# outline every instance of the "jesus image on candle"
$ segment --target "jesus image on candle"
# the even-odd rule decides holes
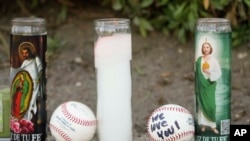
[[[26,78],[30,78],[29,85],[25,85],[26,87],[25,91],[23,90],[25,89],[22,90],[24,94],[22,95],[28,95],[26,99],[27,107],[21,112],[23,113],[16,117],[17,118],[24,118],[31,121],[35,116],[37,113],[37,104],[36,102],[38,95],[42,93],[42,91],[40,87],[40,81],[42,73],[42,69],[43,69],[42,63],[39,57],[36,53],[36,48],[33,43],[29,42],[24,42],[20,43],[18,51],[19,57],[17,55],[15,59],[18,60],[18,66],[11,68],[16,71],[16,75],[13,75],[12,87],[14,88],[16,87],[15,82],[21,73],[21,71],[23,75],[25,71],[25,74]],[[28,91],[29,89],[29,93],[25,93],[25,92]],[[16,105],[12,107],[15,108]]]
[[[198,57],[195,63],[195,74],[196,84],[195,91],[197,98],[197,112],[196,110],[199,120],[199,124],[201,131],[201,132],[205,132],[206,128],[206,127],[210,128],[213,133],[218,134],[219,134],[219,132],[216,127],[216,94],[215,92],[217,83],[216,81],[220,78],[222,73],[221,70],[219,63],[216,58],[212,55],[213,51],[213,47],[212,46],[209,42],[205,41],[202,45],[201,48],[202,56]]]

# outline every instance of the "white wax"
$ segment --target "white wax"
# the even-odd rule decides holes
[[[97,102],[97,117],[98,123],[97,127],[98,131],[98,136],[100,141],[132,141],[132,124],[131,101],[131,73],[130,69],[131,49],[131,37],[128,33],[124,35],[120,34],[106,37],[102,37],[97,40],[95,47],[95,58],[97,78],[97,91],[98,95]]]
[[[124,60],[131,60],[132,58],[132,47],[131,38],[131,34],[112,34],[114,35],[110,36],[99,37],[95,44],[94,52],[95,58],[95,66],[96,68],[107,67],[108,64],[113,63],[113,61]]]

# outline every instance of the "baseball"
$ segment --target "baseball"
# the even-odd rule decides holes
[[[55,141],[90,141],[93,137],[96,131],[96,118],[94,114],[90,108],[82,103],[74,101],[67,101],[69,102],[65,102],[58,106],[52,114],[49,125],[52,136],[57,140]]]
[[[150,116],[148,120],[147,126],[147,131],[149,136],[152,141],[190,141],[193,139],[195,130],[194,125],[194,120],[192,116],[189,111],[185,108],[179,105],[173,104],[166,104],[154,110],[152,114]]]

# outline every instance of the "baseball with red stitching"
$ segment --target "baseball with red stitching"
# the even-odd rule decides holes
[[[151,141],[192,141],[193,139],[195,130],[194,125],[194,120],[192,114],[185,108],[179,105],[175,104],[166,104],[154,110],[148,119],[147,128],[148,135]]]
[[[89,107],[82,103],[75,101],[68,101],[59,105],[54,111],[51,116],[49,125],[52,136],[54,137],[56,141],[90,141],[93,137],[96,131],[96,118],[93,112]]]

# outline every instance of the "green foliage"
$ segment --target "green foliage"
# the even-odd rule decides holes
[[[231,22],[233,32],[232,36],[233,42],[233,46],[238,46],[246,42],[250,42],[250,0],[104,0],[102,1],[97,1],[105,6],[108,6],[114,10],[119,12],[131,19],[133,24],[135,25],[142,36],[145,37],[152,31],[159,31],[167,35],[175,36],[183,43],[187,42],[188,39],[193,37],[196,22],[198,18],[211,17],[228,18]],[[46,0],[17,0],[17,4],[20,8],[23,14],[24,13],[28,14],[32,13],[29,10],[35,9],[40,7],[46,3],[51,2]],[[56,20],[57,25],[65,21],[68,15],[68,8],[81,0],[70,1],[66,0],[55,1],[61,7],[61,11],[57,13]]]
[[[17,0],[17,4],[22,13],[26,15],[27,16],[31,16],[33,12],[33,10],[35,10],[44,6],[47,4],[53,4],[53,2],[50,3],[46,0]],[[60,7],[61,7],[60,11],[54,16],[56,16],[56,20],[55,24],[59,24],[63,22],[67,19],[68,10],[68,6],[72,6],[73,4],[66,0],[67,1],[61,0],[63,1],[54,2],[55,3]]]
[[[64,46],[65,44],[65,42],[60,40],[60,39],[55,36],[47,36],[47,48],[46,55],[47,59],[48,59],[52,58],[55,53],[58,49],[60,47]]]
[[[172,1],[168,0],[105,0],[105,4],[111,4],[113,9],[121,12],[125,15],[128,15],[128,18],[132,19],[134,25],[138,26],[138,29],[142,36],[146,37],[148,33],[155,30],[160,31],[167,35],[171,34],[175,36],[183,43],[187,42],[187,39],[191,37],[194,32],[196,22],[198,18],[209,17],[214,17],[227,18],[231,21],[233,30],[233,46],[238,46],[243,43],[249,41],[250,35],[250,16],[249,18],[250,12],[250,0],[202,0],[176,0]]]
[[[233,45],[231,46],[237,47],[235,46],[239,46],[243,43],[249,42],[250,38],[250,28],[249,30],[250,25],[249,22],[247,26],[246,24],[236,28],[234,28],[234,32],[232,33]]]
[[[67,7],[65,5],[61,5],[61,10],[57,17],[57,24],[64,22],[67,18]]]
[[[3,36],[5,35],[0,32],[0,48],[2,45],[2,49],[1,47],[0,50],[2,53],[9,54],[9,50],[7,40],[5,36]]]

